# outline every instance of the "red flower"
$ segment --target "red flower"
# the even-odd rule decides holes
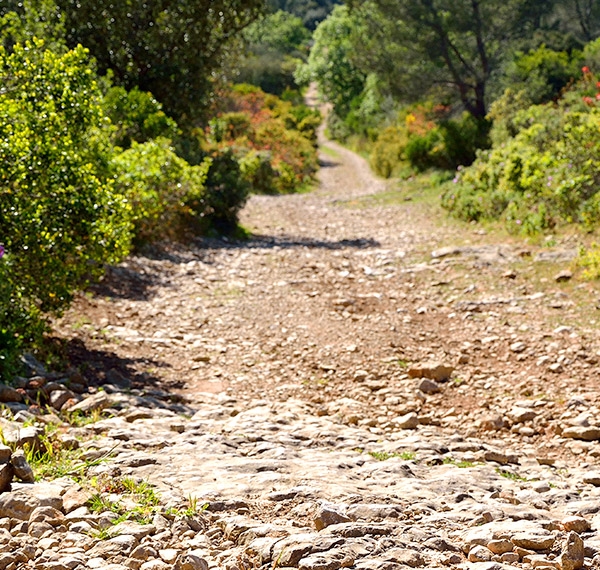
[[[582,98],[585,103],[590,106],[593,106],[594,104],[594,99],[588,96],[586,96]]]
[[[581,70],[583,74],[589,74],[590,72],[590,68],[587,66],[583,66]]]

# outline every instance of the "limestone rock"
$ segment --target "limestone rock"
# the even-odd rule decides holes
[[[507,414],[508,418],[515,423],[521,423],[532,420],[538,415],[534,410],[530,408],[514,407]]]
[[[60,411],[64,404],[71,400],[76,399],[76,394],[70,390],[63,386],[62,389],[54,390],[50,393],[49,398],[50,403],[54,409]]]
[[[491,541],[487,544],[487,548],[494,554],[501,555],[508,552],[512,552],[514,547],[513,543],[509,540],[505,539],[497,539]]]
[[[561,270],[559,273],[554,276],[554,280],[557,282],[565,282],[571,280],[573,276],[573,274],[571,270],[565,269],[566,270]]]
[[[332,505],[321,505],[319,508],[313,520],[316,529],[321,530],[331,525],[348,522],[352,520],[338,508]]]
[[[594,471],[586,471],[583,476],[583,482],[586,483],[596,486],[600,486],[600,472]]]
[[[471,562],[488,562],[492,559],[493,553],[489,549],[484,546],[480,545],[476,545],[469,551],[468,556],[468,560]]]
[[[29,426],[16,429],[8,430],[4,432],[4,438],[8,445],[13,444],[20,448],[27,446],[31,449],[37,450],[41,450],[40,436],[43,435],[43,429],[33,426]]]
[[[584,563],[584,542],[576,532],[571,531],[567,536],[559,558],[561,570],[576,570],[583,567]]]
[[[553,546],[555,539],[551,533],[542,529],[540,529],[537,533],[529,532],[521,532],[514,534],[511,538],[511,540],[515,546],[526,549],[536,551],[549,549]]]
[[[4,384],[0,384],[0,403],[21,402],[23,398],[21,393],[14,388],[10,386]]]
[[[590,530],[591,526],[590,522],[584,518],[579,516],[571,516],[564,518],[561,522],[565,530],[569,532],[572,531],[580,534],[589,530]]]
[[[207,561],[202,557],[202,553],[192,551],[186,554],[180,555],[175,564],[175,570],[208,570],[209,566]]]
[[[566,438],[577,439],[587,441],[595,441],[600,440],[600,427],[592,426],[571,426],[564,428],[561,435]]]
[[[0,445],[0,464],[9,462],[12,454],[12,450],[9,446],[1,444]]]
[[[35,479],[34,475],[33,470],[27,461],[24,452],[21,450],[16,450],[12,455],[11,459],[11,463],[14,469],[14,474],[17,478],[26,483],[34,483]]]
[[[77,412],[88,413],[94,410],[101,410],[107,408],[111,405],[111,401],[109,397],[105,392],[101,391],[84,399],[68,408],[68,413]]]
[[[452,373],[454,371],[454,367],[446,364],[436,363],[429,363],[421,365],[410,367],[407,371],[410,378],[427,378],[436,381],[441,382],[449,380]]]
[[[41,506],[35,508],[30,515],[28,520],[30,524],[37,522],[44,522],[54,526],[58,526],[64,522],[64,514],[59,510],[50,506]]]
[[[17,488],[8,493],[0,494],[0,518],[6,517],[23,521],[27,521],[35,508],[43,506],[50,506],[59,510],[62,508],[61,489],[55,485],[47,484],[36,484],[30,487]]]
[[[441,388],[438,383],[434,380],[429,379],[424,377],[418,385],[418,389],[425,394],[435,394],[440,392]]]
[[[413,429],[417,428],[419,424],[419,420],[417,414],[414,412],[410,412],[404,415],[395,418],[391,421],[397,428],[402,429]]]
[[[11,463],[0,463],[0,494],[10,490],[14,474],[14,469]]]

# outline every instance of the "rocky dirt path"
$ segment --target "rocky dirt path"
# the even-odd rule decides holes
[[[245,243],[206,240],[130,258],[56,324],[56,333],[66,340],[75,365],[67,378],[41,374],[56,409],[74,406],[104,409],[99,422],[79,428],[62,427],[64,439],[82,447],[85,460],[111,457],[86,471],[97,487],[66,477],[51,484],[13,484],[12,492],[0,494],[0,568],[81,569],[299,568],[306,570],[431,568],[455,566],[486,569],[544,567],[566,570],[600,566],[600,438],[597,311],[598,295],[593,285],[571,279],[568,270],[577,245],[573,238],[547,239],[544,246],[533,246],[445,220],[434,200],[413,181],[392,184],[374,178],[361,157],[322,139],[320,187],[309,195],[251,197],[241,221],[255,236]],[[100,488],[105,499],[136,504],[116,483],[125,476],[155,484],[162,506],[149,520],[119,522],[113,511],[91,512],[90,496]],[[27,416],[26,406],[13,404],[14,417],[4,427],[6,434]]]

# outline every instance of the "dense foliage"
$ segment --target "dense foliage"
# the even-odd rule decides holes
[[[297,67],[306,57],[311,36],[309,31],[303,24],[301,19],[287,12],[278,11],[254,23],[245,30],[243,35],[247,45],[247,53],[240,63],[237,81],[241,83],[248,83],[259,87],[266,92],[278,95],[282,95],[286,90],[293,90],[298,88],[294,79],[294,73]]]
[[[160,138],[142,143],[133,142],[131,148],[114,157],[111,166],[115,174],[115,184],[117,189],[127,200],[131,208],[131,219],[133,226],[134,243],[142,243],[160,239],[181,237],[197,215],[201,217],[205,212],[195,210],[202,201],[205,193],[204,185],[210,162],[197,166],[191,166],[174,152],[168,139]]]
[[[268,94],[255,87],[241,85],[221,95],[217,117],[211,121],[206,131],[206,139],[212,149],[230,149],[240,162],[242,176],[255,191],[267,193],[282,193],[294,191],[311,181],[318,166],[316,151],[316,129],[320,122],[320,114],[302,105],[295,105]]]
[[[584,66],[584,77],[556,103],[530,106],[516,111],[504,102],[514,96],[509,92],[491,108],[498,133],[493,137],[496,143],[492,149],[481,153],[472,166],[457,174],[452,188],[445,193],[443,204],[454,213],[465,220],[503,219],[511,230],[532,234],[563,223],[579,222],[591,228],[600,223],[600,135],[600,108],[596,105],[600,98],[600,89],[594,75]]]
[[[0,346],[0,375],[13,365],[10,361],[16,347],[33,340],[32,335],[39,333],[38,316],[40,312],[60,310],[68,304],[74,291],[100,272],[103,263],[117,261],[127,252],[129,244],[129,223],[128,208],[124,198],[114,187],[108,175],[110,148],[107,129],[103,127],[101,96],[85,50],[80,47],[61,56],[44,49],[42,42],[15,46],[12,53],[0,50],[0,149],[0,237],[6,253],[0,262],[0,280],[2,291],[0,302],[0,337],[5,344]]]
[[[303,23],[309,30],[313,31],[320,22],[326,19],[336,4],[342,3],[338,0],[268,0],[268,3],[273,11],[283,10],[296,16],[302,18]]]
[[[447,209],[465,220],[502,219],[511,230],[533,233],[564,223],[577,222],[591,229],[599,226],[599,200],[596,189],[600,178],[598,116],[596,106],[600,101],[592,70],[600,70],[600,12],[597,2],[589,0],[546,1],[532,0],[447,1],[349,0],[346,6],[338,6],[314,32],[314,44],[306,64],[295,72],[298,82],[317,81],[322,98],[331,104],[328,126],[330,135],[367,152],[373,169],[382,176],[404,176],[432,168],[457,172],[442,201]],[[585,76],[578,82],[583,67]]]
[[[112,71],[114,83],[129,90],[135,88],[152,93],[162,104],[167,114],[185,126],[201,117],[209,101],[213,76],[224,73],[241,31],[260,16],[264,8],[264,0],[221,0],[218,4],[211,0],[148,0],[142,3],[135,0],[56,0],[64,23],[67,45],[71,47],[81,44],[87,47],[96,60],[101,74]]]

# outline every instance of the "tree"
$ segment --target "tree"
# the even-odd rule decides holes
[[[507,52],[514,40],[525,35],[537,26],[551,3],[532,0],[368,0],[354,3],[362,29],[357,30],[363,46],[354,52],[354,61],[360,68],[373,70],[386,80],[392,92],[402,98],[417,99],[428,93],[436,92],[442,96],[456,95],[466,110],[477,120],[483,120],[487,113],[487,91],[489,82],[499,70]]]
[[[275,51],[282,54],[292,54],[299,51],[308,44],[311,34],[303,24],[301,19],[287,12],[281,10],[255,22],[244,30],[243,36],[253,52],[270,51]]]
[[[311,33],[303,24],[301,19],[287,12],[281,10],[253,23],[244,30],[243,35],[244,40],[247,45],[246,56],[239,61],[239,74],[235,81],[256,85],[268,93],[280,95],[287,89],[297,89],[293,75],[297,65],[307,58]]]
[[[587,43],[597,38],[600,34],[600,2],[597,0],[567,0],[557,4],[557,16],[561,21],[563,29],[574,34],[577,39],[583,43]]]
[[[341,0],[267,0],[272,11],[283,10],[301,18],[304,24],[309,30],[314,31],[318,24],[322,21],[326,19],[336,4],[342,3]]]
[[[335,112],[339,117],[344,118],[350,110],[353,101],[363,92],[367,75],[352,60],[355,47],[352,40],[354,32],[358,25],[358,21],[346,6],[336,6],[328,18],[319,24],[313,35],[314,43],[307,64],[298,68],[296,75],[298,82],[305,83],[312,81],[318,81],[320,91],[325,100],[332,103]]]
[[[72,47],[82,43],[96,59],[100,74],[112,70],[114,83],[129,89],[136,87],[143,91],[150,91],[161,103],[166,113],[176,119],[182,126],[199,118],[208,101],[212,82],[225,68],[225,63],[230,55],[242,30],[264,11],[264,0],[148,0],[141,2],[134,0],[56,0],[65,24],[67,44]]]

